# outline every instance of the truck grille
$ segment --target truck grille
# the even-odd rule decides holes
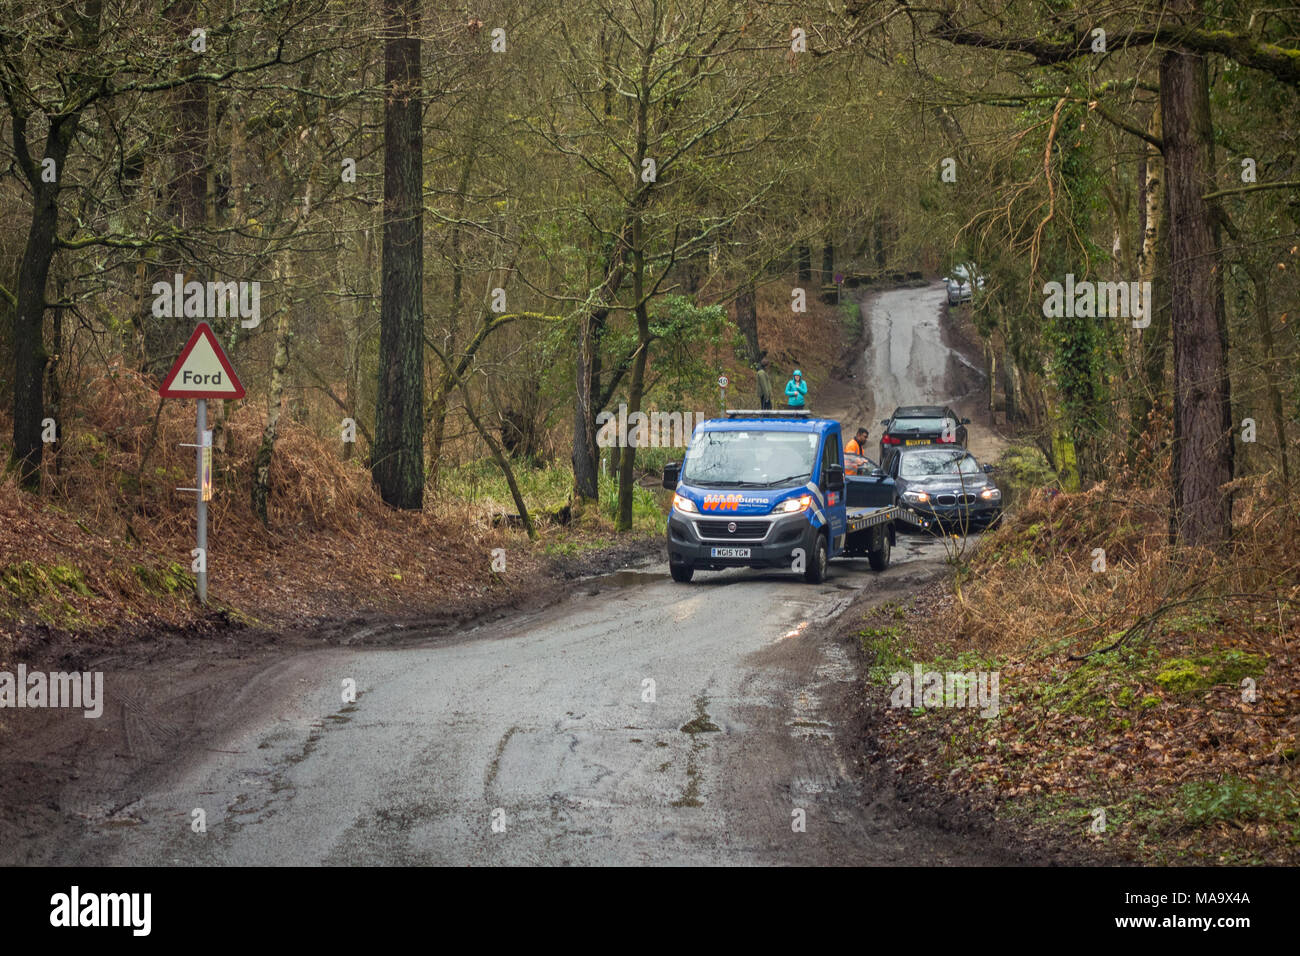
[[[719,539],[731,539],[760,540],[765,537],[770,524],[764,521],[699,521],[696,526],[699,533],[702,537]],[[729,530],[729,524],[734,524],[735,532]]]

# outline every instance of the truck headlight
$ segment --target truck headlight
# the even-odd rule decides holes
[[[923,504],[928,502],[930,497],[927,492],[921,491],[909,491],[902,492],[903,499],[910,502]]]
[[[779,504],[773,509],[773,513],[785,514],[801,512],[806,510],[811,506],[812,498],[809,494],[801,496],[789,498]]]
[[[999,489],[995,488],[987,488],[980,492],[980,497],[985,500],[992,501],[1000,501],[1001,493]]]
[[[698,509],[691,500],[676,493],[673,494],[673,508],[678,511],[690,513],[698,513]]]

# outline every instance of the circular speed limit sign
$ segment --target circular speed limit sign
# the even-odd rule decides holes
[[[728,387],[729,383],[729,378],[725,375],[720,375],[718,379],[718,383],[719,387],[724,388]]]

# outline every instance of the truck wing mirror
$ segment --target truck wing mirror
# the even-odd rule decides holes
[[[662,483],[664,488],[671,490],[675,490],[679,481],[681,463],[677,462],[669,462],[664,465]]]
[[[842,490],[845,484],[844,469],[843,465],[836,463],[827,465],[826,472],[827,489],[832,490]]]

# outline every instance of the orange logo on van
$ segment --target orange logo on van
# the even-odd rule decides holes
[[[702,508],[707,511],[737,511],[744,496],[737,494],[724,495],[718,494],[709,494],[704,497]]]

